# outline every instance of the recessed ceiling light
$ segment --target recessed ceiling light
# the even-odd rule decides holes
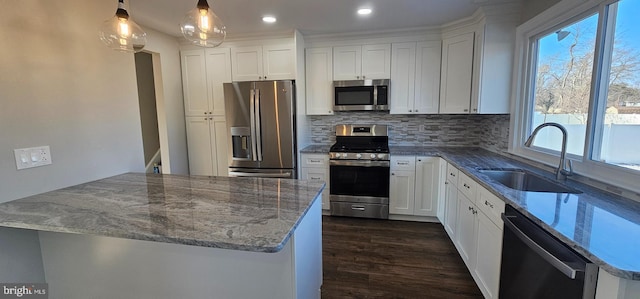
[[[357,13],[361,15],[368,15],[372,13],[372,9],[368,8],[360,8],[362,9],[358,9]]]
[[[274,23],[276,22],[276,18],[272,16],[265,16],[261,19],[265,22],[268,23]]]

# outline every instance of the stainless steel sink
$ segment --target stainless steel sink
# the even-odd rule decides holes
[[[564,193],[578,194],[583,192],[568,187],[538,175],[519,169],[479,169],[479,171],[493,180],[509,188],[517,190],[535,192]]]

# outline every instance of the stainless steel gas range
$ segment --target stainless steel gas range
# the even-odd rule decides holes
[[[336,143],[330,148],[330,203],[331,215],[370,218],[388,219],[389,211],[389,183],[390,167],[387,125],[336,125]]]

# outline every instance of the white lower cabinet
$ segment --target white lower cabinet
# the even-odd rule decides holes
[[[391,158],[390,175],[389,206],[389,214],[416,216],[424,216],[437,217],[438,207],[440,199],[444,192],[441,187],[445,174],[445,167],[446,163],[439,157],[434,157],[396,156]]]
[[[498,298],[502,244],[503,230],[503,223],[500,216],[504,211],[505,203],[486,189],[480,186],[466,175],[449,165],[447,172],[447,177],[445,201],[446,205],[443,225],[453,242],[475,281],[485,298]]]
[[[302,165],[300,172],[300,180],[319,181],[323,181],[326,185],[322,195],[322,210],[330,210],[330,205],[329,198],[330,194],[329,189],[329,156],[322,154],[301,154]]]
[[[227,137],[227,130],[224,116],[208,116],[206,117],[186,117],[186,123],[189,161],[190,175],[219,176],[228,176]]]
[[[458,191],[458,207],[456,229],[454,242],[463,260],[469,269],[474,269],[475,265],[475,256],[476,248],[475,248],[477,232],[477,209],[474,203],[469,199],[460,191]]]
[[[478,286],[482,292],[485,298],[498,298],[501,258],[503,231],[496,225],[483,213],[477,213],[477,233],[475,266],[472,275],[475,279]]]
[[[415,199],[415,156],[396,156],[390,158],[390,178],[389,201],[389,214],[410,215],[414,215]]]
[[[457,174],[457,169],[455,169],[455,173],[448,170],[452,167],[447,167],[447,176],[445,184],[445,211],[443,224],[446,232],[453,241],[455,236],[456,230],[456,226],[458,210],[458,194],[456,178]]]

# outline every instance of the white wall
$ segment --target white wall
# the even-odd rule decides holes
[[[144,50],[154,54],[154,71],[162,73],[156,75],[156,91],[160,140],[162,152],[163,173],[184,174],[189,174],[185,123],[179,45],[176,38],[148,28],[143,28],[147,34],[147,44]],[[159,75],[161,80],[157,79]]]
[[[1,7],[0,14],[0,112],[0,203],[38,193],[131,171],[144,171],[143,154],[134,62],[133,54],[112,51],[103,45],[96,34],[103,21],[114,15],[116,2],[68,0],[48,1],[31,0],[15,1],[0,0]],[[50,145],[53,165],[17,171],[13,155],[13,149],[42,145]]]
[[[523,2],[523,6],[521,20],[521,24],[532,18],[547,9],[561,1],[559,0],[526,0]]]

